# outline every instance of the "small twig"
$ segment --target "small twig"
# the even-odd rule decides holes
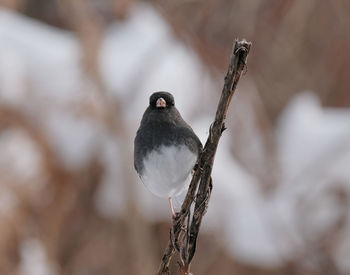
[[[214,121],[209,130],[209,135],[201,155],[198,162],[198,169],[196,169],[191,181],[186,197],[182,205],[180,212],[176,215],[168,244],[164,252],[160,266],[157,275],[169,274],[168,268],[178,242],[182,227],[186,226],[186,218],[187,220],[187,231],[183,236],[180,247],[176,248],[180,253],[181,263],[181,274],[189,274],[189,267],[195,253],[197,237],[202,219],[207,209],[212,187],[211,172],[219,140],[223,131],[226,129],[224,123],[229,105],[242,73],[245,73],[247,57],[250,51],[251,43],[244,40],[238,41],[236,39],[232,52],[224,85]],[[190,223],[190,207],[195,200],[195,207]]]

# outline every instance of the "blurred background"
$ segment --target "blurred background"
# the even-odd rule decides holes
[[[259,275],[294,274],[317,275],[350,274],[350,170],[350,54],[350,2],[346,0],[331,1],[303,0],[275,1],[250,0],[157,1],[125,0],[0,0],[0,275],[155,274],[168,239],[171,220],[167,201],[155,197],[144,188],[133,169],[133,140],[150,94],[155,91],[165,90],[173,93],[179,110],[204,143],[216,110],[234,38],[245,38],[253,43],[246,73],[239,84],[227,117],[227,128],[220,142],[213,171],[214,188],[207,214],[204,219],[192,271],[196,275],[222,274]],[[176,258],[171,266],[172,274],[177,274]]]

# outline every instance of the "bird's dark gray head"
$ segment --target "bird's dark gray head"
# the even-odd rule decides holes
[[[174,97],[170,93],[166,92],[154,92],[150,97],[150,107],[160,109],[169,108],[175,105]]]

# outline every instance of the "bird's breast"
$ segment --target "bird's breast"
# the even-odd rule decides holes
[[[156,149],[153,150],[146,155],[143,160],[143,170],[140,176],[143,183],[152,193],[160,197],[172,197],[178,195],[183,192],[188,185],[189,184],[191,172],[197,160],[197,155],[192,152],[186,145],[174,145],[168,146],[162,145]]]

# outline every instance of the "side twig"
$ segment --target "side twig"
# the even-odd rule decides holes
[[[221,96],[216,113],[215,119],[210,127],[209,136],[207,140],[198,162],[198,167],[195,172],[192,179],[185,199],[182,205],[181,210],[176,216],[170,234],[170,239],[163,255],[157,275],[169,274],[169,263],[176,249],[179,252],[181,261],[181,274],[189,274],[190,264],[195,253],[197,239],[202,219],[205,214],[208,204],[212,188],[211,172],[219,140],[223,131],[226,129],[224,122],[232,97],[236,89],[239,80],[246,67],[247,58],[251,47],[251,43],[244,40],[239,41],[237,39],[234,44],[227,73],[225,77],[225,81]],[[191,205],[195,200],[195,205],[192,217],[189,216]]]

